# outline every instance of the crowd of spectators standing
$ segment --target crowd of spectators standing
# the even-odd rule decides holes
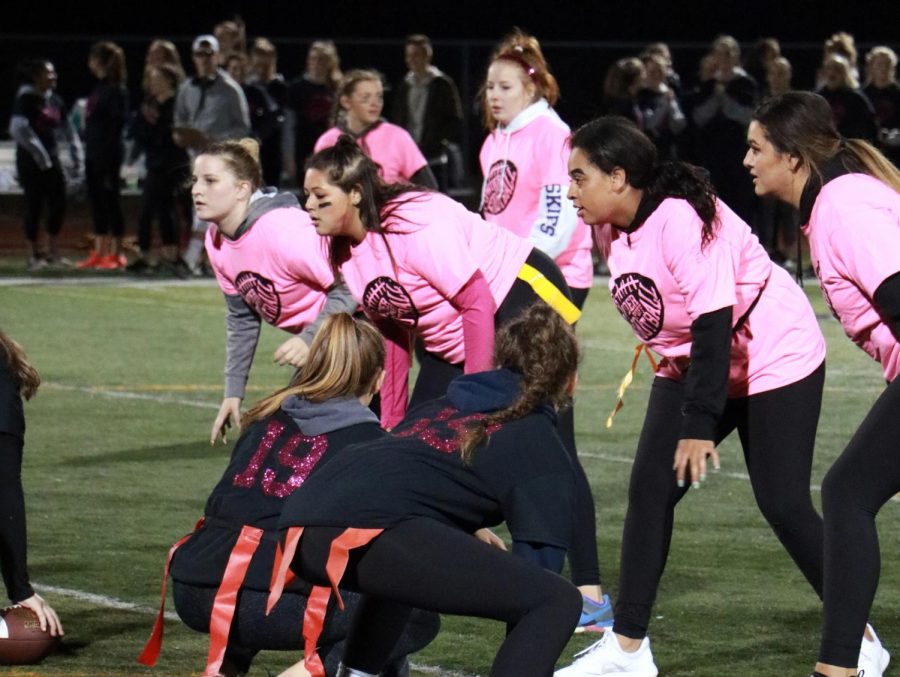
[[[162,38],[151,41],[142,65],[142,93],[127,92],[126,62],[120,46],[107,40],[92,45],[87,63],[96,82],[92,91],[69,109],[56,92],[56,75],[52,61],[34,57],[21,62],[9,130],[16,145],[17,178],[26,196],[25,231],[29,244],[28,269],[74,265],[58,252],[56,241],[65,215],[67,184],[84,175],[95,234],[89,256],[76,265],[101,269],[158,270],[183,276],[205,272],[200,237],[206,226],[193,217],[185,189],[189,159],[210,142],[253,135],[259,142],[265,184],[295,190],[305,162],[326,130],[346,127],[349,105],[340,94],[344,75],[337,47],[330,39],[310,43],[300,76],[282,76],[275,42],[263,36],[248,41],[243,20],[223,21],[191,43],[191,65],[185,68],[175,44]],[[584,84],[596,90],[596,107],[585,115],[599,113],[628,117],[654,141],[663,160],[686,160],[707,170],[719,195],[753,227],[773,259],[795,264],[796,223],[790,208],[755,197],[750,178],[741,165],[751,113],[765,98],[795,88],[816,90],[828,100],[841,134],[874,142],[895,164],[900,162],[900,88],[896,80],[897,53],[889,46],[875,46],[859,61],[854,37],[838,32],[826,40],[814,83],[795,82],[792,65],[774,38],[760,39],[743,53],[737,39],[723,34],[713,40],[692,77],[680,77],[667,44],[658,42],[611,64],[601,84]],[[434,63],[434,48],[426,35],[409,35],[402,56],[408,71],[396,82],[382,82],[384,100],[375,125],[388,122],[405,130],[418,147],[440,190],[477,204],[481,180],[473,158],[480,138],[467,143],[468,121],[481,116],[479,100],[462,100],[455,81]],[[138,166],[144,201],[136,227],[136,248],[129,264],[120,194],[123,183],[137,184]],[[68,146],[68,157],[60,161],[60,148]],[[353,63],[354,72],[373,64]],[[40,232],[41,217],[46,217],[44,237]]]

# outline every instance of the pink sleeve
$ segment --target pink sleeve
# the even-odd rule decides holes
[[[479,269],[451,301],[455,308],[460,311],[462,319],[465,351],[465,365],[464,370],[466,374],[494,369],[493,359],[494,339],[494,316],[496,308],[488,283]]]
[[[684,298],[686,309],[692,320],[704,314],[736,304],[735,264],[731,255],[731,244],[722,237],[716,237],[705,246],[701,246],[702,221],[690,205],[683,203],[673,209],[664,226],[661,241],[663,258]],[[664,201],[662,208],[667,208]]]
[[[205,236],[205,247],[208,259],[215,275],[217,281],[224,294],[233,296],[239,293],[233,285],[233,281],[226,276],[222,268],[221,259],[223,254],[219,246],[217,248],[216,237],[218,234],[216,226],[210,225]]]
[[[296,214],[299,222],[296,227],[301,230],[283,228],[278,230],[278,245],[275,252],[281,265],[293,279],[300,280],[311,288],[328,289],[335,283],[334,276],[328,257],[328,240],[317,234],[307,214],[298,208]]]
[[[858,205],[854,207],[852,226],[840,215],[828,215],[833,220],[829,233],[828,243],[832,259],[842,262],[843,272],[861,288],[870,300],[876,289],[888,278],[900,271],[900,225],[895,214],[888,210],[869,207],[865,205]]]
[[[380,392],[381,412],[381,425],[387,430],[394,428],[402,419],[406,412],[408,397],[408,375],[410,363],[410,334],[392,322],[382,321],[375,322],[385,339],[385,378]]]

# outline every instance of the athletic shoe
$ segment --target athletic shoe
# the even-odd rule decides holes
[[[105,257],[101,256],[95,251],[92,250],[87,258],[77,263],[75,267],[78,269],[88,269],[97,268],[100,263],[102,262]]]
[[[61,270],[69,269],[73,268],[75,264],[68,258],[64,256],[54,255],[48,255],[47,260],[48,266],[54,269]]]
[[[590,632],[602,632],[608,628],[612,627],[614,620],[614,611],[609,599],[608,595],[603,595],[603,599],[599,602],[587,596],[583,596],[583,603],[581,615],[575,633]]]
[[[871,625],[867,624],[867,628],[872,635],[873,639],[869,640],[864,635],[858,661],[858,674],[867,677],[882,677],[883,673],[887,668],[890,661],[890,654],[881,642]]]
[[[104,270],[116,270],[125,268],[127,265],[127,258],[123,255],[110,254],[100,258],[99,262],[94,265],[93,268]]]
[[[45,269],[48,265],[47,259],[42,256],[33,256],[28,259],[26,266],[26,272],[36,272]]]
[[[619,677],[657,677],[658,669],[654,662],[648,637],[643,639],[638,650],[634,652],[626,652],[620,646],[616,635],[612,632],[605,632],[603,638],[578,654],[572,665],[554,673],[554,677],[592,677],[596,676]]]

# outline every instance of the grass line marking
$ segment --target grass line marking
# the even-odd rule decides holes
[[[135,612],[143,615],[154,616],[158,615],[158,609],[125,601],[117,598],[79,590],[37,583],[33,583],[33,587],[42,595],[47,594],[74,599],[78,601],[105,608]],[[471,673],[448,670],[436,666],[422,665],[410,663],[410,667],[417,672],[444,677],[476,677]],[[181,621],[176,612],[167,611],[163,614],[166,620],[175,621]]]
[[[129,602],[109,596],[39,583],[34,583],[35,589],[42,594],[49,594],[70,598],[106,608],[136,612],[141,614],[154,616],[158,615],[158,609]],[[163,616],[168,620],[179,621],[177,613],[168,610]]]
[[[51,382],[41,384],[46,388],[53,390],[76,392],[114,399],[125,399],[150,401],[167,404],[174,404],[212,410],[220,409],[220,403],[215,403],[189,399],[126,391],[110,390],[95,387],[75,386]]]

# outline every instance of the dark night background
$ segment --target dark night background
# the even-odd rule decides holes
[[[7,94],[0,99],[0,128],[4,133],[14,91],[15,64],[22,58],[40,56],[53,60],[59,73],[59,91],[68,103],[87,94],[92,84],[86,67],[88,47],[99,38],[120,42],[128,58],[130,90],[135,103],[140,99],[140,67],[149,39],[164,36],[176,42],[188,71],[190,39],[196,34],[210,31],[215,23],[239,13],[246,22],[248,37],[267,36],[279,47],[279,68],[288,79],[300,75],[306,49],[312,38],[333,38],[338,44],[343,68],[376,67],[393,83],[403,75],[402,40],[411,31],[429,34],[435,45],[435,63],[457,81],[466,105],[471,109],[492,45],[515,25],[533,33],[542,41],[548,60],[561,85],[560,114],[574,126],[596,113],[606,67],[617,58],[637,54],[645,43],[662,39],[672,46],[676,69],[690,87],[700,57],[716,34],[731,33],[747,48],[759,37],[776,36],[794,66],[795,86],[808,89],[821,56],[822,41],[838,29],[854,33],[862,56],[871,45],[887,44],[897,49],[900,42],[900,0],[829,2],[764,0],[756,2],[661,2],[657,0],[606,2],[447,0],[443,2],[352,2],[348,0],[302,0],[295,2],[182,2],[54,3],[25,1],[14,6],[8,1],[0,29],[0,78]],[[476,145],[480,138],[476,121],[469,130]]]

